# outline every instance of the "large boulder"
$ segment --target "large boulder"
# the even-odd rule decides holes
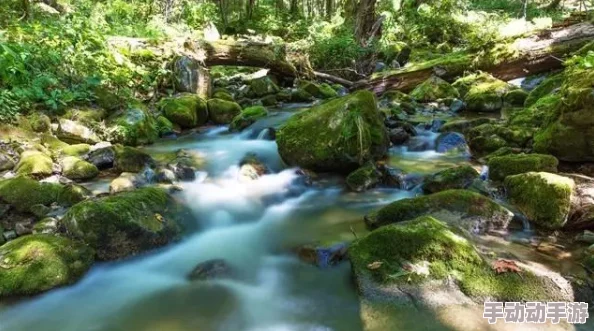
[[[201,98],[198,95],[186,93],[174,97],[162,99],[159,103],[159,105],[163,114],[167,119],[183,128],[192,128],[203,125],[208,121],[208,112],[206,102]]]
[[[572,194],[574,187],[574,181],[569,178],[546,172],[530,172],[506,177],[504,184],[508,194],[509,201],[515,206],[533,222],[540,226],[549,229],[560,229],[566,222],[570,210]]]
[[[93,250],[81,243],[62,237],[45,234],[36,234],[23,236],[4,245],[0,246],[0,261],[2,261],[2,272],[0,272],[0,298],[7,297],[26,296],[36,294],[58,287],[74,283],[87,271],[93,262]]]
[[[173,67],[173,73],[176,91],[196,94],[203,98],[208,98],[211,92],[212,84],[208,70],[203,65],[199,60],[191,58],[187,56],[182,56],[174,60]]]
[[[237,103],[221,99],[210,99],[207,103],[209,116],[210,120],[217,124],[230,124],[234,119],[237,116],[241,113],[241,106]]]
[[[82,143],[93,144],[98,143],[100,139],[97,134],[93,130],[86,126],[78,122],[66,119],[60,119],[58,125],[56,136],[61,140],[68,143]]]
[[[466,190],[448,190],[429,195],[399,200],[367,215],[364,222],[371,228],[375,228],[389,224],[413,219],[423,215],[431,215],[476,233],[483,233],[489,230],[505,230],[513,217],[513,213],[489,198],[474,192]]]
[[[21,152],[20,160],[15,169],[18,175],[22,175],[36,177],[47,177],[53,174],[54,168],[52,159],[47,155],[42,152],[33,150]]]
[[[423,216],[406,222],[385,226],[354,242],[348,251],[356,284],[362,297],[362,304],[377,303],[402,309],[406,304],[416,308],[420,306],[432,308],[446,306],[472,305],[476,302],[493,301],[572,301],[573,295],[558,285],[558,281],[519,262],[509,262],[521,272],[521,276],[512,272],[498,273],[492,266],[489,260],[481,255],[464,233],[442,221],[429,216]]]
[[[376,107],[376,102],[373,94],[367,91],[359,91],[350,95],[332,100],[299,113],[290,118],[278,131],[276,136],[279,152],[284,161],[291,165],[296,165],[315,171],[329,171],[348,172],[354,170],[369,160],[381,158],[386,154],[389,144],[388,135],[381,116]]]
[[[512,154],[500,156],[490,157],[488,162],[489,172],[489,179],[497,181],[503,181],[507,176],[530,172],[557,172],[558,160],[554,157],[550,155],[536,154]]]
[[[428,79],[416,87],[410,94],[412,98],[419,102],[425,102],[436,101],[437,99],[452,98],[459,98],[459,93],[454,87],[444,80],[436,76],[433,76]]]
[[[108,260],[117,259],[166,244],[172,240],[178,233],[175,211],[179,209],[172,198],[163,190],[156,188],[142,188],[137,190],[103,198],[82,202],[73,206],[64,216],[62,222],[70,236],[80,239],[96,250],[97,257],[102,260]]]
[[[463,77],[454,82],[453,86],[458,89],[466,105],[466,110],[473,112],[495,112],[501,110],[504,104],[504,95],[508,92],[515,88],[509,84],[494,77],[486,73],[478,73]]]
[[[423,184],[423,192],[430,194],[452,189],[466,189],[470,187],[475,180],[479,178],[480,174],[472,167],[467,165],[456,167],[440,171],[428,177]]]
[[[111,141],[127,145],[134,146],[153,143],[157,139],[159,135],[155,119],[152,117],[142,105],[136,104],[124,111],[114,114],[109,120],[109,125],[108,134],[111,138]]]
[[[62,172],[65,177],[72,180],[84,180],[91,179],[95,177],[99,174],[98,168],[94,165],[77,157],[73,156],[69,156],[61,159]]]
[[[230,131],[240,131],[244,129],[254,123],[255,121],[268,115],[268,112],[266,108],[262,106],[252,106],[242,110],[241,113],[234,118],[230,125]]]

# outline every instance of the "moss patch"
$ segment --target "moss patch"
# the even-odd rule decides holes
[[[230,131],[240,131],[244,129],[254,123],[255,121],[268,115],[268,112],[266,108],[262,106],[253,106],[245,109],[241,111],[241,113],[234,118],[230,125]]]
[[[72,192],[74,185],[64,186],[59,184],[47,183],[41,183],[26,177],[16,177],[14,178],[0,181],[0,199],[5,202],[10,204],[14,208],[21,212],[30,212],[30,208],[35,205],[51,206],[54,202],[64,206],[69,206],[83,200],[85,196],[78,192]]]
[[[69,156],[62,159],[61,162],[63,175],[68,178],[74,180],[82,180],[91,179],[95,177],[99,174],[98,168],[94,165],[77,157],[73,156]]]
[[[373,187],[378,184],[381,180],[381,174],[372,162],[368,162],[367,164],[360,168],[349,174],[346,179],[346,183],[350,190],[357,192],[361,192]]]
[[[22,175],[37,177],[45,177],[50,176],[53,172],[53,162],[51,158],[45,154],[41,152],[37,151],[26,151],[21,154],[21,158],[19,162],[16,167],[17,174]]]
[[[454,87],[444,80],[436,76],[431,77],[416,87],[410,94],[411,97],[417,101],[422,102],[427,102],[434,101],[438,99],[449,98],[457,98],[460,96],[458,91]]]
[[[423,185],[423,191],[426,193],[436,193],[442,191],[453,189],[465,189],[471,186],[474,180],[479,177],[479,173],[471,166],[465,165],[444,170],[432,175],[426,179]]]
[[[57,287],[70,284],[79,279],[89,268],[93,261],[93,251],[85,245],[66,238],[50,235],[37,234],[20,237],[0,247],[0,264],[2,268],[0,275],[0,297],[33,295]]]
[[[543,227],[550,229],[556,229],[560,228],[565,224],[570,208],[571,200],[574,184],[572,179],[545,172],[531,172],[507,177],[505,180],[505,186],[507,190],[509,201],[516,206],[533,222]]]
[[[232,122],[235,117],[241,113],[241,107],[237,103],[224,100],[220,99],[211,99],[207,101],[209,116],[212,121],[217,124],[228,124]]]
[[[113,141],[127,145],[134,146],[153,143],[158,137],[158,132],[155,120],[147,111],[144,106],[140,104],[137,104],[124,111],[116,114],[109,120],[109,130]]]
[[[186,93],[188,94],[182,94],[174,97],[162,99],[159,103],[159,105],[163,114],[167,119],[183,128],[193,128],[200,125],[204,125],[208,119],[207,104],[198,95]]]
[[[525,107],[529,107],[536,103],[540,99],[546,96],[551,95],[554,91],[560,87],[563,81],[563,74],[556,74],[547,78],[541,83],[533,90],[529,94],[526,99],[524,105]]]
[[[538,172],[542,171],[547,172],[557,172],[558,160],[554,157],[550,155],[536,154],[513,154],[509,155],[490,157],[488,162],[489,170],[489,178],[498,181],[503,181],[507,176],[530,172]]]
[[[153,167],[155,163],[151,156],[145,153],[140,150],[133,147],[119,145],[115,145],[114,148],[115,153],[114,168],[119,172],[131,172],[136,173],[142,171],[146,167]]]

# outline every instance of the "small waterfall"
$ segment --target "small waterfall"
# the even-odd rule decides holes
[[[266,128],[262,130],[261,130],[258,135],[256,139],[261,140],[272,140],[271,138],[273,137],[271,128]]]

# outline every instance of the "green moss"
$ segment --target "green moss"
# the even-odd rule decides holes
[[[353,191],[357,192],[361,192],[366,190],[378,184],[381,180],[381,174],[372,162],[368,162],[367,164],[360,168],[354,171],[347,176],[346,181],[347,186]]]
[[[558,117],[558,113],[559,107],[562,101],[558,95],[549,95],[540,99],[531,106],[512,113],[509,117],[509,123],[513,125],[523,125],[537,128],[546,125]]]
[[[521,89],[515,89],[510,91],[509,91],[505,94],[503,99],[505,103],[510,105],[517,106],[523,106],[527,97],[528,97],[528,93],[525,91]]]
[[[149,115],[144,106],[140,104],[136,104],[130,108],[113,116],[109,122],[111,127],[110,130],[112,133],[114,141],[127,145],[135,146],[153,143],[158,137],[158,133],[156,123],[153,117]]]
[[[505,82],[495,78],[488,74],[483,72],[475,74],[469,75],[459,79],[453,83],[453,87],[457,88],[467,105],[466,109],[469,111],[478,112],[492,112],[500,110],[503,106],[503,97],[508,91],[512,90],[512,86]]]
[[[466,136],[470,147],[475,155],[480,156],[491,153],[502,147],[513,147],[522,148],[527,147],[533,135],[533,129],[522,126],[515,126],[500,124],[492,124],[490,123],[477,126],[467,131]]]
[[[107,117],[107,113],[104,109],[98,108],[84,108],[78,107],[76,108],[72,108],[68,109],[62,117],[63,118],[79,122],[84,124],[89,125],[95,124],[102,121]]]
[[[326,99],[337,97],[338,97],[338,93],[328,84],[326,83],[322,83],[320,86],[320,92],[321,98]]]
[[[37,151],[26,151],[21,154],[20,160],[16,167],[17,174],[22,175],[37,177],[45,177],[50,176],[53,172],[53,162],[51,158],[45,154],[41,152]]]
[[[466,119],[452,120],[447,122],[440,128],[439,132],[455,132],[464,133],[468,130],[480,125],[489,123],[493,122],[493,119],[487,118],[478,118],[474,119]]]
[[[72,236],[83,240],[92,247],[96,249],[98,258],[105,260],[120,258],[147,249],[167,243],[177,234],[178,228],[173,216],[170,211],[174,202],[165,191],[157,188],[142,188],[137,190],[99,199],[86,201],[75,205],[67,212],[62,221],[68,232]]]
[[[291,92],[291,101],[294,102],[310,102],[314,100],[314,97],[309,93],[303,89],[299,88]]]
[[[268,115],[268,112],[266,108],[261,106],[253,106],[245,109],[241,111],[241,113],[234,118],[230,125],[230,131],[240,131],[254,123],[255,121]]]
[[[374,214],[366,216],[365,220],[369,227],[375,228],[389,224],[413,219],[423,215],[430,215],[441,218],[443,220],[467,227],[476,228],[477,226],[483,230],[486,228],[505,228],[513,216],[509,211],[492,200],[484,196],[474,192],[466,190],[448,190],[429,195],[406,199],[396,201],[380,209]],[[475,224],[472,218],[476,218],[480,224]]]
[[[268,95],[260,99],[262,105],[267,106],[274,106],[278,103],[277,100],[276,95]]]
[[[16,177],[0,181],[0,200],[4,201],[20,212],[31,212],[30,208],[35,205],[39,205],[50,206],[54,203],[64,206],[69,206],[86,198],[79,192],[73,191],[74,185],[63,186],[59,184],[47,183],[41,183],[26,177]]]
[[[90,151],[90,145],[86,144],[77,144],[73,145],[69,145],[64,147],[60,149],[61,153],[68,156],[73,156],[80,157],[86,154]]]
[[[164,136],[173,132],[174,128],[174,124],[164,116],[158,116],[156,120],[157,129],[159,133],[159,136]]]
[[[367,91],[359,91],[345,97],[337,98],[303,111],[290,118],[277,132],[277,140],[280,155],[287,163],[318,171],[329,171],[350,172],[369,160],[381,157],[386,153],[388,145],[388,139],[381,115],[377,109],[374,95]]]
[[[541,83],[533,90],[529,94],[526,99],[524,105],[525,107],[529,107],[536,103],[540,99],[546,96],[550,96],[554,90],[558,89],[561,85],[564,78],[562,73],[560,74],[556,74],[551,76],[546,79]]]
[[[491,157],[488,162],[489,172],[489,178],[498,181],[503,181],[507,176],[530,172],[538,172],[542,171],[549,172],[557,172],[558,161],[554,156],[539,154],[513,154],[497,157]]]
[[[281,89],[267,76],[265,76],[260,78],[252,80],[250,83],[249,88],[247,95],[252,98],[262,97],[269,94],[274,94],[278,93]]]
[[[276,94],[276,100],[278,100],[280,102],[290,102],[291,100],[291,94],[292,96],[291,90],[287,89],[282,90]]]
[[[472,62],[473,58],[472,55],[465,52],[454,52],[445,56],[441,56],[437,58],[426,61],[414,63],[414,62],[409,63],[405,68],[377,73],[372,74],[371,79],[380,79],[383,77],[400,74],[408,72],[415,71],[437,67],[443,68],[447,72],[463,72],[472,68]]]
[[[63,175],[68,178],[72,180],[82,180],[91,179],[95,177],[99,174],[98,168],[94,165],[77,157],[73,156],[69,156],[61,159],[62,171]]]
[[[50,130],[51,126],[51,122],[50,118],[46,115],[41,113],[36,112],[28,116],[28,121],[31,128],[34,132],[43,133],[43,132],[47,132]]]
[[[75,282],[88,270],[93,261],[93,251],[83,244],[61,237],[42,234],[37,234],[20,237],[0,247],[0,259],[2,267],[0,274],[0,297],[32,295]]]
[[[426,179],[423,185],[423,191],[430,194],[452,189],[465,189],[470,187],[474,180],[479,177],[479,173],[471,166],[465,165],[444,170],[434,174]]]
[[[427,102],[434,101],[438,99],[449,98],[459,98],[459,93],[454,87],[444,80],[436,76],[431,77],[416,87],[410,94],[411,97],[417,101],[422,102]]]
[[[208,119],[208,115],[206,103],[198,95],[187,93],[173,97],[162,99],[159,103],[160,108],[166,118],[172,122],[184,128],[193,128],[197,126],[204,125]]]
[[[559,229],[566,223],[571,205],[571,200],[574,184],[572,179],[545,172],[530,172],[506,177],[505,184],[509,201],[518,208],[533,222],[543,227],[550,229]]]
[[[114,146],[115,155],[114,168],[119,172],[131,172],[136,173],[142,171],[146,166],[152,167],[155,163],[151,156],[143,152],[138,149],[132,147],[119,145]]]
[[[220,99],[211,99],[207,101],[209,116],[212,121],[217,124],[228,124],[232,122],[235,116],[239,115],[241,112],[241,107],[237,103],[224,100]]]
[[[510,273],[496,274],[489,264],[477,251],[469,240],[459,231],[443,222],[432,217],[424,216],[403,223],[385,226],[354,242],[349,249],[349,255],[356,277],[370,277],[379,283],[399,284],[406,286],[412,282],[421,283],[427,280],[453,278],[465,294],[478,301],[488,299],[507,301],[523,301],[560,299],[559,290],[550,279],[537,276],[525,270],[521,275]],[[429,263],[429,275],[425,276],[413,274],[403,266],[410,263],[416,265],[422,263]],[[375,262],[381,262],[379,268],[369,269],[368,265]]]
[[[213,93],[212,98],[220,99],[234,102],[235,101],[232,95],[228,92],[224,90],[218,90]]]

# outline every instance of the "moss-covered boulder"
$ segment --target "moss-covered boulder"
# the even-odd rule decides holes
[[[506,228],[513,217],[512,213],[508,210],[489,198],[474,192],[466,190],[448,190],[429,195],[400,200],[392,203],[366,216],[365,221],[370,228],[375,228],[389,224],[413,219],[423,215],[430,215],[477,233],[482,233],[488,230],[501,230]]]
[[[508,122],[510,125],[531,127],[534,128],[539,128],[554,120],[558,115],[558,111],[562,101],[558,95],[549,95],[540,99],[529,107],[516,109],[508,114]]]
[[[525,91],[521,89],[515,89],[507,92],[504,96],[504,103],[513,106],[523,106],[527,97],[528,97],[528,92]]]
[[[78,122],[63,118],[59,120],[56,135],[59,139],[65,142],[74,144],[81,143],[93,144],[98,143],[100,139],[96,132],[92,129],[79,122]]]
[[[368,162],[367,164],[349,174],[346,179],[346,183],[348,187],[351,191],[358,192],[362,192],[366,190],[375,186],[380,183],[382,178],[382,174],[375,166],[372,162]]]
[[[269,107],[274,106],[278,103],[276,95],[268,95],[266,96],[261,98],[260,101],[262,105]]]
[[[450,98],[457,98],[460,96],[458,91],[454,87],[444,80],[436,76],[433,76],[428,79],[416,87],[410,94],[412,98],[419,102],[425,102],[436,101],[437,99]]]
[[[70,185],[64,186],[59,184],[47,183],[42,183],[26,177],[17,177],[0,181],[0,200],[9,204],[19,212],[27,212],[31,213],[31,207],[38,205],[42,205],[48,207],[55,203],[59,205],[67,207],[86,199],[85,192],[80,190],[78,186],[74,185]]]
[[[155,162],[151,156],[134,147],[125,146],[119,145],[115,145],[113,149],[115,153],[115,157],[113,165],[117,172],[131,172],[135,173],[141,171],[147,167],[154,167]]]
[[[208,119],[208,112],[206,102],[197,95],[186,93],[174,97],[162,99],[159,103],[159,105],[163,114],[167,119],[183,128],[193,128],[205,124]]]
[[[254,123],[255,121],[268,115],[268,112],[266,108],[262,106],[253,106],[242,110],[240,114],[235,117],[231,123],[229,129],[232,131],[240,131],[244,129]]]
[[[50,176],[53,172],[53,162],[51,158],[47,155],[41,152],[32,150],[30,151],[25,151],[21,153],[21,157],[15,169],[18,175],[22,175],[36,177],[41,177],[39,178]]]
[[[349,172],[354,170],[368,161],[382,157],[386,154],[389,143],[388,135],[380,114],[376,107],[375,97],[369,91],[359,91],[350,95],[332,100],[299,113],[290,118],[278,131],[276,136],[279,152],[284,161],[291,165],[296,165],[316,171],[328,171]]]
[[[161,137],[174,133],[174,124],[168,119],[164,116],[158,116],[156,120],[157,131],[158,131],[160,137]]]
[[[534,132],[533,128],[522,126],[517,126],[495,123],[489,123],[480,125],[466,131],[465,135],[467,138],[469,146],[473,154],[480,157],[493,152],[503,147],[524,148],[528,147]]]
[[[155,119],[150,115],[143,105],[139,104],[136,104],[124,111],[112,115],[108,121],[109,128],[108,131],[108,136],[110,137],[110,141],[132,146],[144,145],[153,143],[158,137],[159,135]]]
[[[99,174],[98,168],[94,165],[77,157],[73,156],[69,156],[62,159],[60,163],[62,167],[62,174],[69,179],[74,180],[84,180],[91,179],[95,177]]]
[[[50,130],[51,126],[51,122],[50,118],[46,115],[41,113],[36,112],[28,116],[28,121],[32,130],[35,132],[42,133],[47,132]]]
[[[2,272],[0,272],[0,298],[5,297],[27,296],[40,293],[58,287],[74,283],[87,271],[93,262],[93,250],[83,244],[63,237],[45,234],[34,234],[20,237],[0,247],[0,261],[2,261]]]
[[[316,98],[326,99],[336,97],[338,96],[338,93],[329,85],[325,83],[319,85],[315,83],[307,81],[303,81],[299,83],[299,88]]]
[[[62,118],[74,121],[81,123],[85,125],[94,125],[106,119],[107,115],[107,111],[101,108],[81,107],[74,107],[66,110]]]
[[[492,76],[486,73],[477,73],[458,79],[453,85],[459,92],[467,106],[465,110],[473,112],[495,112],[501,110],[504,104],[503,98],[506,93],[514,89],[511,85]]]
[[[214,123],[219,124],[230,124],[236,116],[241,113],[241,106],[237,103],[220,99],[210,99],[207,103],[208,107],[209,117]]]
[[[275,94],[279,92],[280,88],[274,83],[270,77],[266,76],[260,78],[254,79],[250,82],[248,91],[247,92],[247,96],[251,98],[259,98],[271,94]]]
[[[368,300],[380,300],[385,304],[405,304],[430,306],[470,304],[487,300],[502,301],[511,301],[572,300],[550,277],[538,275],[530,270],[521,270],[521,274],[506,272],[499,274],[492,268],[488,260],[481,255],[470,240],[459,230],[438,219],[428,216],[423,216],[409,221],[383,227],[356,241],[350,246],[348,251],[356,283],[362,296]]]
[[[8,153],[0,150],[0,172],[2,171],[11,170],[13,169],[15,165],[14,158]]]
[[[179,210],[175,205],[174,200],[163,190],[156,188],[143,188],[136,190],[94,200],[85,201],[75,205],[67,212],[62,221],[69,234],[73,237],[81,239],[96,250],[97,257],[102,260],[110,260],[120,258],[166,244],[176,237],[179,228],[176,219],[175,211]]]
[[[62,155],[71,156],[81,157],[85,155],[90,152],[91,146],[87,144],[76,144],[74,145],[69,145],[59,148],[59,151]]]
[[[466,165],[447,169],[436,173],[428,177],[423,184],[423,192],[430,194],[452,189],[468,189],[472,184],[480,175],[473,167]]]
[[[469,130],[475,127],[493,122],[493,119],[482,117],[484,118],[466,119],[457,119],[446,122],[439,130],[439,132],[455,132],[464,133]]]
[[[301,88],[297,88],[291,92],[291,101],[294,102],[310,102],[314,100],[314,96],[309,93],[303,89]]]
[[[212,98],[219,99],[221,99],[229,101],[235,101],[232,95],[227,90],[221,89],[219,88],[214,91],[212,95]]]
[[[491,180],[502,181],[508,176],[529,172],[557,172],[558,160],[554,157],[550,155],[536,154],[511,154],[507,155],[490,157],[488,162],[489,172],[489,177]]]
[[[563,74],[556,74],[546,78],[543,82],[542,82],[534,89],[530,92],[525,101],[524,106],[529,107],[536,103],[541,98],[555,94],[554,92],[559,89],[562,84],[564,79]]]
[[[570,210],[572,194],[574,186],[574,181],[569,178],[546,172],[531,172],[507,177],[504,182],[508,195],[509,201],[515,206],[533,222],[540,226],[549,229],[559,229],[565,224]]]

